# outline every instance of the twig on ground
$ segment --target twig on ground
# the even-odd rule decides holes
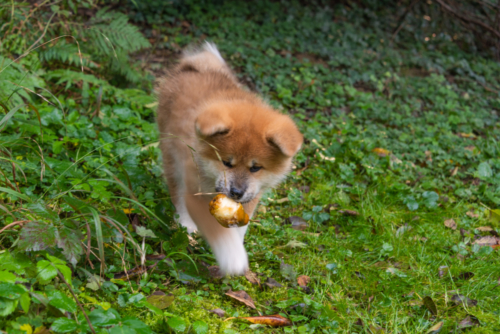
[[[83,313],[90,328],[93,334],[97,334],[96,333],[92,325],[88,316],[83,307],[79,301],[76,295],[71,287],[59,270],[56,268],[59,278],[65,283],[71,293],[77,304]]]
[[[30,222],[27,220],[23,220],[25,221],[17,221],[7,225],[0,230],[0,234],[1,233],[5,230],[16,225],[21,225],[27,222]]]

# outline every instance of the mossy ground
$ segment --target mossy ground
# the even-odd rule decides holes
[[[82,258],[74,271],[74,284],[82,300],[83,294],[109,304],[123,316],[138,317],[158,333],[170,331],[200,333],[193,324],[199,320],[208,325],[208,333],[424,333],[443,321],[441,332],[497,333],[500,329],[500,263],[498,248],[478,246],[477,239],[500,232],[496,210],[500,205],[500,92],[500,65],[491,59],[463,51],[444,33],[425,41],[424,37],[433,35],[427,26],[413,34],[403,29],[394,41],[384,28],[383,18],[355,6],[327,8],[290,2],[187,2],[183,5],[148,2],[129,4],[123,8],[154,46],[137,57],[145,68],[159,76],[184,47],[207,40],[215,42],[242,82],[285,113],[291,114],[304,134],[305,143],[286,182],[263,197],[245,240],[251,268],[263,282],[270,276],[284,286],[280,288],[253,285],[244,277],[213,279],[204,265],[216,265],[208,245],[197,235],[193,244],[182,231],[166,228],[175,218],[163,180],[153,111],[154,94],[117,90],[122,96],[105,89],[98,117],[93,117],[93,102],[102,94],[98,86],[88,87],[87,105],[80,106],[77,95],[81,87],[75,83],[67,93],[61,92],[59,98],[66,115],[40,100],[36,110],[41,114],[45,140],[40,142],[48,157],[50,178],[40,179],[39,154],[21,144],[22,135],[39,139],[40,128],[25,109],[6,126],[6,142],[15,142],[17,161],[25,169],[29,182],[19,184],[24,194],[46,200],[47,206],[62,213],[73,213],[75,202],[62,201],[66,192],[129,226],[126,246],[112,228],[103,225],[107,279],[123,269],[124,262],[129,269],[137,265],[139,256],[131,241],[142,242],[122,213],[124,208],[131,222],[136,217],[160,238],[146,240],[146,253],[172,254],[143,278],[91,290],[87,273],[99,274],[99,243],[92,241],[94,269]],[[137,291],[146,296],[157,290],[176,296],[173,303],[159,314],[141,302],[126,302]],[[280,313],[293,321],[293,326],[275,329],[226,318]],[[256,303],[255,311],[225,295],[229,289],[246,291]],[[16,198],[5,195],[4,201],[44,222],[54,217],[30,207],[16,206]],[[309,226],[302,231],[292,229],[286,220],[291,216],[303,217]],[[310,276],[309,290],[298,287],[296,276]],[[9,248],[16,242],[17,232],[13,231],[2,239]],[[453,301],[459,293],[473,301],[461,303]],[[88,300],[84,303],[87,310],[103,306]],[[223,319],[208,311],[219,308],[225,311]],[[96,235],[97,222],[90,221],[91,235]],[[454,219],[457,228],[446,227],[444,221]],[[47,291],[59,285],[39,286],[35,288]],[[428,297],[435,303],[437,312],[427,305]],[[55,319],[43,314],[46,326]],[[83,232],[88,233],[83,218],[79,217]],[[6,216],[1,222],[6,225],[14,220]],[[38,262],[44,253],[33,253]],[[490,226],[490,232],[476,228]],[[63,259],[60,250],[51,251]],[[122,199],[134,192],[132,200]]]

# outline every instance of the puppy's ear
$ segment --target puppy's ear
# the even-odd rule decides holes
[[[284,155],[288,157],[293,157],[300,149],[302,145],[303,141],[303,137],[294,122],[288,117],[283,115],[277,122],[273,122],[268,128],[267,132],[266,137],[267,142],[272,146],[278,149]]]
[[[231,130],[233,126],[233,122],[226,111],[223,109],[218,109],[212,108],[207,110],[206,110],[199,115],[195,122],[196,133],[200,137],[205,138],[220,134],[227,134]]]

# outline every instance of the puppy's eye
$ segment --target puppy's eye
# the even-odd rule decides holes
[[[229,168],[231,168],[234,166],[228,161],[222,161],[224,165],[225,166]]]
[[[262,166],[254,166],[250,167],[250,172],[254,173],[262,169]]]

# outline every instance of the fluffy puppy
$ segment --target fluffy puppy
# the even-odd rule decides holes
[[[223,273],[231,275],[242,275],[248,268],[248,259],[243,243],[247,227],[233,228],[223,228],[209,213],[209,204],[214,192],[222,193],[244,205],[245,210],[251,217],[263,192],[281,182],[290,170],[293,157],[301,147],[303,138],[293,121],[289,117],[274,110],[257,96],[243,89],[215,46],[208,43],[199,51],[184,54],[179,63],[160,83],[158,88],[159,102],[157,119],[160,133],[160,144],[167,181],[171,198],[179,216],[179,222],[191,232],[198,230],[210,245]],[[198,193],[212,193],[205,195],[194,195]]]

